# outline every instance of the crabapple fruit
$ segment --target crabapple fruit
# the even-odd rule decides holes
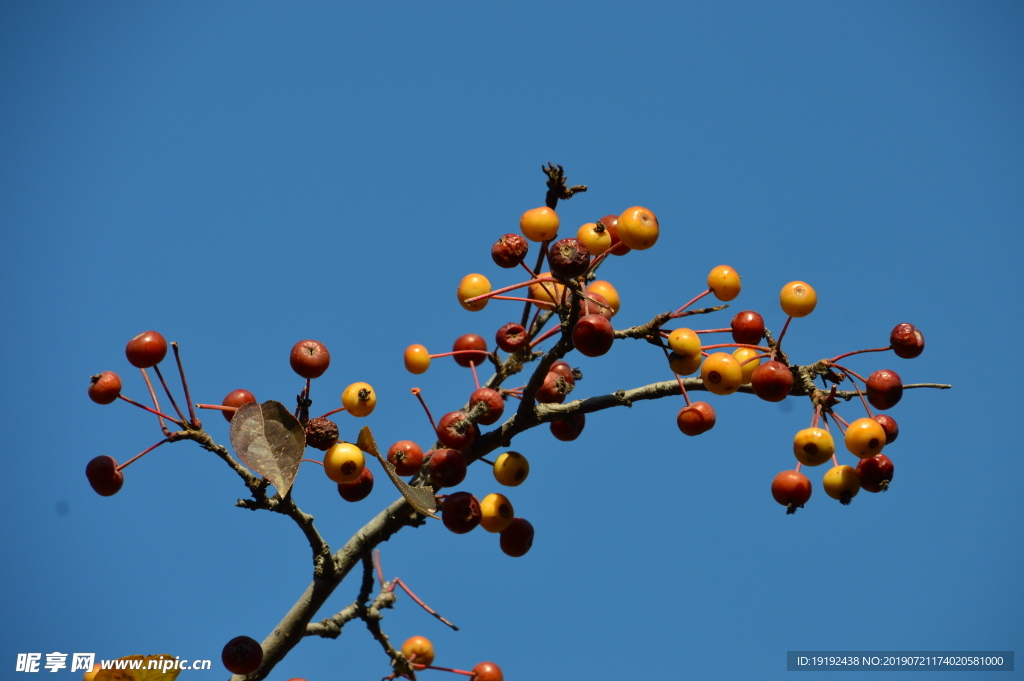
[[[137,335],[129,341],[126,347],[126,357],[131,364],[138,368],[146,368],[153,367],[164,359],[167,353],[167,342],[161,334],[155,331],[147,331]]]
[[[417,474],[421,468],[424,456],[422,450],[418,444],[412,441],[406,440],[402,440],[393,444],[389,449],[387,453],[387,459],[391,464],[395,466],[396,474],[400,476],[408,476]]]
[[[376,405],[376,394],[372,387],[367,383],[363,382],[356,382],[346,387],[341,396],[341,402],[350,415],[357,417],[364,417],[372,413]]]
[[[89,461],[86,468],[86,475],[94,491],[101,496],[111,496],[117,493],[123,486],[123,473],[117,469],[117,461],[110,456],[102,455]]]
[[[91,377],[91,383],[88,389],[88,394],[91,400],[98,404],[105,405],[114,402],[120,394],[122,387],[121,380],[116,372],[106,371]]]
[[[330,355],[324,344],[315,340],[303,340],[294,345],[290,354],[290,364],[293,371],[303,378],[312,379],[320,377],[328,369],[330,362]]]
[[[465,309],[469,311],[478,311],[484,309],[491,298],[485,298],[472,302],[467,302],[468,299],[490,293],[491,289],[491,285],[488,279],[483,275],[474,273],[464,276],[457,290],[457,295],[460,305]]]
[[[717,418],[714,410],[710,404],[702,401],[696,401],[681,409],[677,416],[677,425],[680,431],[689,436],[699,435],[710,430],[715,426]]]
[[[749,345],[758,345],[764,336],[765,326],[762,316],[758,313],[754,311],[743,311],[736,314],[733,318],[730,325],[732,335],[734,342]]]
[[[802,508],[812,495],[812,487],[809,479],[803,474],[794,470],[787,470],[779,473],[774,479],[771,486],[771,492],[774,499],[780,504],[787,507],[787,514],[794,514],[797,508]]]
[[[701,378],[709,391],[718,395],[728,395],[737,391],[742,381],[742,369],[739,363],[731,354],[723,352],[717,352],[706,358],[701,366]]]
[[[797,459],[801,464],[809,466],[818,466],[830,460],[835,452],[834,440],[829,432],[821,428],[811,427],[798,432],[794,438],[793,445],[793,450]]]
[[[549,427],[551,432],[555,438],[561,441],[572,441],[578,438],[582,432],[585,426],[586,418],[585,414],[580,413],[570,415],[564,418],[554,420],[550,422]]]
[[[251,402],[256,402],[256,398],[250,391],[243,389],[238,389],[229,393],[222,401],[222,406],[239,408],[238,407]],[[233,418],[235,411],[221,411],[224,417],[229,423]]]
[[[509,322],[498,329],[496,333],[496,342],[497,346],[506,352],[512,353],[525,346],[528,340],[527,331],[522,325],[514,322]]]
[[[439,441],[447,447],[460,450],[471,445],[476,440],[479,430],[476,424],[468,420],[466,415],[462,410],[448,413],[441,417],[437,424],[436,433]]]
[[[865,417],[856,420],[848,425],[844,438],[846,447],[852,453],[861,458],[868,458],[881,452],[886,442],[886,434],[881,424],[872,418]]]
[[[636,250],[644,250],[653,246],[658,239],[660,230],[657,218],[651,210],[638,206],[633,206],[620,214],[616,226],[617,235],[623,245]]]
[[[552,274],[562,279],[573,279],[585,273],[590,265],[590,256],[586,247],[578,240],[570,237],[558,240],[551,244],[548,251],[548,258]]]
[[[432,484],[438,487],[453,487],[460,484],[465,478],[467,470],[465,459],[459,451],[454,449],[439,449],[429,452],[428,471]]]
[[[861,483],[861,487],[871,493],[886,491],[893,477],[894,469],[893,463],[885,454],[878,454],[872,457],[861,459],[856,468]]]
[[[559,217],[553,209],[545,206],[528,210],[522,216],[520,220],[520,228],[526,238],[536,242],[542,242],[549,241],[556,236],[559,226]]]
[[[751,386],[755,395],[764,400],[772,402],[779,402],[783,400],[789,395],[794,383],[793,375],[789,367],[778,361],[772,360],[758,366],[751,375]]]
[[[860,479],[855,469],[847,465],[833,466],[825,475],[823,479],[823,487],[827,495],[844,505],[848,505],[852,499],[859,491],[861,487]]]
[[[417,665],[430,666],[434,660],[435,654],[433,645],[427,638],[420,636],[413,636],[405,641],[401,648],[402,654],[411,662]]]
[[[801,281],[794,281],[785,285],[780,292],[780,304],[784,313],[792,317],[800,318],[808,315],[815,309],[817,298],[815,290],[809,285]]]
[[[337,487],[339,495],[346,501],[351,502],[357,502],[366,498],[372,492],[374,481],[373,474],[369,468],[364,467],[360,475],[355,481],[348,483],[338,483]]]
[[[452,352],[469,351],[479,351],[479,353],[469,354],[461,354],[453,355],[454,361],[460,366],[469,368],[471,362],[479,367],[486,359],[487,355],[487,344],[485,339],[478,334],[470,333],[459,336],[453,344]]]
[[[493,533],[500,533],[508,527],[514,517],[514,512],[511,502],[502,494],[493,493],[485,496],[479,505],[481,516],[480,523],[484,530]]]
[[[922,353],[925,345],[923,334],[913,325],[907,323],[902,323],[895,326],[890,335],[890,344],[895,354],[900,357],[908,359],[917,357]]]
[[[719,265],[712,269],[707,278],[707,285],[715,297],[724,302],[728,302],[736,298],[739,294],[741,290],[741,279],[737,272],[732,268],[726,265]]]
[[[481,504],[474,495],[467,492],[456,492],[447,496],[442,505],[441,512],[443,524],[452,532],[458,534],[466,534],[481,524],[482,515]]]
[[[596,357],[606,354],[610,349],[614,340],[614,329],[608,319],[598,314],[590,314],[579,318],[573,328],[572,338],[575,348],[582,354],[589,357]]]
[[[257,670],[262,663],[264,654],[260,643],[247,636],[239,636],[230,640],[224,647],[222,651],[222,662],[227,670],[234,674],[247,675]]]
[[[504,486],[517,486],[527,479],[530,470],[527,458],[518,452],[509,451],[501,454],[495,461],[493,467],[493,474],[497,482]]]
[[[323,462],[324,470],[328,478],[336,483],[349,483],[358,480],[365,466],[365,457],[362,451],[354,444],[345,442],[338,442],[326,451]]]
[[[522,518],[513,518],[509,525],[500,534],[500,547],[503,552],[512,557],[520,557],[526,554],[532,546],[534,538],[534,528],[530,522]]]
[[[408,372],[415,374],[422,374],[429,368],[431,360],[428,350],[425,346],[418,344],[412,344],[404,351],[404,363]]]
[[[898,374],[891,370],[884,369],[875,371],[869,376],[866,384],[867,388],[867,399],[874,407],[880,410],[885,410],[894,406],[901,400],[903,393],[903,384]]]
[[[529,249],[528,241],[522,236],[518,234],[511,233],[503,235],[492,247],[491,252],[492,260],[500,267],[507,269],[516,268],[525,258]]]

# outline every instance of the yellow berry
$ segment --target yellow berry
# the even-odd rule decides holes
[[[726,302],[733,300],[738,296],[741,290],[741,282],[740,277],[734,269],[726,265],[719,265],[710,272],[707,279],[707,283],[708,287],[719,300]]]
[[[557,213],[552,209],[545,206],[525,211],[520,220],[520,229],[528,239],[537,242],[549,241],[556,236],[559,226],[559,219]]]
[[[783,312],[792,317],[803,317],[808,315],[815,309],[817,298],[815,290],[809,285],[801,281],[793,281],[783,287],[780,294],[780,302]]]
[[[620,310],[620,300],[618,292],[611,283],[603,280],[596,280],[586,287],[586,292],[596,293],[603,296],[606,300],[608,304],[612,309],[612,317]]]
[[[611,247],[612,241],[610,233],[602,224],[599,229],[597,223],[586,223],[579,228],[576,239],[585,245],[588,251],[593,256],[597,256],[605,252]]]
[[[850,423],[845,434],[845,445],[850,452],[861,458],[869,458],[881,452],[886,442],[886,437],[884,429],[875,419],[865,417]]]
[[[756,368],[760,365],[762,359],[753,359],[759,354],[758,351],[751,348],[739,348],[732,353],[735,359],[739,362],[742,372],[742,385],[749,385],[751,382],[751,377]]]
[[[728,395],[737,391],[742,381],[742,370],[739,364],[732,355],[724,352],[717,352],[705,359],[701,368],[701,376],[705,385],[710,392],[720,395]]]
[[[343,392],[341,398],[342,404],[351,415],[358,417],[364,417],[369,415],[374,410],[376,403],[376,397],[375,392],[369,384],[364,382],[359,382],[349,385]]]
[[[489,293],[491,290],[491,285],[488,279],[482,275],[476,273],[467,275],[462,279],[458,288],[457,294],[460,305],[465,309],[471,311],[477,311],[481,310],[486,306],[490,299],[486,298],[468,304],[465,300]]]
[[[699,336],[693,330],[686,328],[679,328],[674,330],[669,334],[668,343],[671,350],[679,355],[688,356],[700,355],[701,349],[701,342]]]
[[[829,432],[820,428],[813,427],[799,431],[794,438],[793,447],[794,454],[799,462],[808,466],[818,466],[831,459],[835,451],[834,440]]]
[[[435,655],[433,645],[427,638],[420,636],[413,636],[405,641],[401,648],[402,654],[414,664],[419,665],[428,666],[432,664]]]
[[[506,529],[514,517],[514,512],[511,503],[504,495],[493,493],[480,500],[481,518],[480,525],[487,531],[493,533],[499,533]]]
[[[546,282],[538,282],[530,285],[528,289],[530,298],[557,305],[561,303],[565,286],[556,282],[548,281]],[[545,272],[538,275],[538,278],[549,278],[552,276],[550,272]],[[537,305],[546,309],[552,309],[548,306]]]
[[[510,451],[501,454],[495,461],[493,468],[493,474],[498,483],[505,486],[518,486],[528,477],[530,468],[527,458],[518,452]]]
[[[413,374],[422,374],[429,368],[431,360],[427,348],[419,344],[412,344],[404,351],[404,361],[406,369]]]
[[[683,376],[689,375],[700,369],[703,359],[702,355],[699,353],[695,355],[681,355],[674,352],[669,354],[669,363],[670,367],[674,373]]]
[[[823,479],[823,486],[826,493],[832,498],[838,500],[844,505],[848,505],[850,501],[860,490],[861,485],[859,476],[853,467],[846,465],[832,467],[825,475]]]
[[[363,453],[356,445],[345,442],[339,442],[331,447],[325,454],[324,461],[324,470],[329,479],[337,483],[348,483],[356,481],[360,476],[365,466],[365,458]]]
[[[653,246],[658,239],[660,230],[658,221],[654,213],[643,207],[635,206],[628,209],[620,215],[616,227],[618,236],[621,242],[628,247],[637,250],[644,250]]]

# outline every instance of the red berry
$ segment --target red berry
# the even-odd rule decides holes
[[[574,385],[576,380],[576,376],[574,371],[568,363],[562,360],[558,360],[549,367],[549,372],[557,374]]]
[[[902,358],[914,358],[920,355],[923,351],[925,344],[923,334],[911,324],[907,323],[902,323],[895,326],[890,335],[890,343],[895,354]]]
[[[499,666],[491,662],[480,662],[471,669],[473,675],[470,681],[504,681],[503,674]]]
[[[117,469],[117,461],[110,456],[102,455],[91,460],[86,466],[86,474],[92,488],[101,496],[111,496],[117,493],[123,486],[123,473]]]
[[[400,476],[408,476],[417,474],[421,468],[424,455],[419,445],[412,441],[404,440],[397,442],[391,446],[387,453],[387,460],[395,466],[396,474]]]
[[[572,441],[578,438],[585,426],[586,421],[585,414],[580,413],[571,415],[565,418],[554,420],[550,422],[550,429],[555,438],[562,441]]]
[[[697,401],[681,409],[677,416],[677,425],[681,432],[690,436],[695,436],[711,430],[715,426],[717,417],[715,412],[711,405],[702,401]]]
[[[502,551],[511,557],[519,557],[525,555],[532,546],[534,535],[534,528],[528,521],[522,518],[514,518],[506,529],[500,533],[500,546]]]
[[[167,353],[167,343],[163,336],[155,331],[147,331],[136,336],[129,341],[126,347],[126,357],[133,366],[140,368],[148,368],[154,366],[163,360]]]
[[[484,425],[490,425],[498,421],[503,414],[504,406],[504,400],[498,392],[489,388],[483,387],[473,392],[470,397],[469,404],[471,409],[479,403],[483,402],[486,408],[484,414],[478,419],[478,423]]]
[[[794,381],[791,371],[785,364],[772,360],[758,366],[754,371],[751,377],[751,386],[754,393],[762,399],[772,402],[779,402],[785,399],[792,389]]]
[[[563,403],[567,394],[573,390],[575,383],[556,373],[549,371],[544,381],[535,394],[535,398],[538,402],[548,404],[559,404]]]
[[[479,366],[486,361],[487,353],[487,345],[485,339],[477,334],[465,334],[456,339],[452,347],[453,352],[474,350],[481,351],[476,354],[466,354],[454,355],[453,358],[458,365],[468,368],[471,362],[477,366]]]
[[[752,311],[744,311],[736,314],[731,322],[732,337],[736,343],[751,345],[758,345],[764,336],[765,327],[763,318],[759,313]]]
[[[116,373],[110,371],[106,371],[102,373],[91,377],[91,382],[88,392],[90,399],[96,403],[104,405],[109,404],[116,400],[120,393],[122,386],[120,378]]]
[[[501,327],[496,334],[496,342],[497,346],[506,352],[512,353],[526,345],[528,339],[526,329],[521,325],[514,322],[510,322]]]
[[[590,257],[589,252],[582,242],[573,237],[558,240],[551,244],[548,253],[551,273],[555,276],[564,279],[570,279],[575,278],[585,273],[590,263]]]
[[[480,504],[476,497],[467,492],[457,492],[447,496],[442,505],[442,521],[449,530],[457,534],[465,534],[476,528],[481,523],[482,513]]]
[[[614,330],[609,320],[599,314],[590,314],[580,318],[576,323],[572,332],[572,338],[574,346],[580,353],[590,357],[596,357],[606,354],[610,349],[614,340]]]
[[[222,650],[222,661],[226,669],[234,674],[247,675],[257,670],[263,661],[263,651],[261,645],[252,638],[245,636],[239,636],[229,641]]]
[[[227,406],[236,408],[251,402],[256,402],[256,399],[250,391],[242,389],[231,391],[222,401],[222,406]],[[235,411],[221,411],[224,417],[229,423],[233,418]]]
[[[351,502],[357,502],[363,500],[371,493],[374,483],[374,479],[370,468],[364,466],[358,479],[349,483],[338,483],[337,487],[339,495],[346,501]]]
[[[527,254],[529,249],[529,243],[524,237],[518,234],[511,233],[503,236],[495,243],[491,250],[492,260],[500,267],[509,269],[517,267],[523,261]]]
[[[445,414],[437,423],[436,432],[439,441],[447,447],[460,450],[470,446],[476,440],[479,430],[476,424],[467,420],[465,412],[456,411]]]
[[[772,495],[778,503],[787,507],[787,514],[793,514],[798,507],[802,507],[810,499],[812,492],[812,487],[808,478],[803,474],[793,470],[789,470],[779,473],[774,479],[771,487]]]
[[[897,439],[899,432],[899,428],[895,419],[886,414],[876,414],[872,417],[882,426],[886,436],[886,444],[890,444]]]
[[[303,340],[294,345],[290,354],[290,360],[291,368],[299,375],[304,378],[311,379],[320,377],[328,368],[330,363],[330,355],[323,343],[315,340]]]
[[[429,453],[428,470],[432,484],[437,487],[453,487],[458,485],[465,479],[467,468],[464,457],[459,451],[452,449],[438,449]]]
[[[609,250],[612,255],[621,256],[626,254],[632,250],[632,249],[622,243],[618,233],[618,227],[619,215],[607,215],[600,220],[610,235],[612,244]]]
[[[614,313],[614,311],[605,297],[599,293],[589,292],[585,294],[592,300],[583,299],[581,302],[580,315],[585,316],[591,314],[598,314],[610,320]]]
[[[887,490],[894,473],[894,466],[891,460],[884,454],[878,454],[869,458],[861,459],[857,466],[856,471],[860,478],[861,487],[869,492],[875,493]]]
[[[888,409],[896,405],[902,397],[903,391],[903,384],[898,374],[890,370],[877,370],[870,375],[867,382],[867,399],[874,407],[880,410]]]

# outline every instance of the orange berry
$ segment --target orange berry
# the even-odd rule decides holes
[[[701,342],[699,336],[693,330],[686,328],[679,328],[674,330],[669,334],[668,343],[671,350],[679,355],[688,356],[700,355],[701,349]]]
[[[364,417],[369,415],[374,410],[376,403],[376,395],[374,390],[368,383],[362,382],[358,382],[350,385],[343,391],[341,398],[342,404],[351,415],[358,417]]]
[[[708,287],[719,300],[726,302],[733,300],[738,296],[741,290],[741,282],[740,277],[734,269],[726,265],[719,265],[712,270],[709,274],[707,280]]]
[[[592,256],[597,256],[608,250],[612,244],[612,239],[610,234],[603,224],[599,225],[596,223],[586,223],[579,228],[576,239],[584,245]]]
[[[852,422],[847,428],[844,439],[847,449],[855,455],[861,458],[869,458],[881,452],[886,442],[886,436],[884,428],[875,419],[865,417]]]
[[[464,302],[468,299],[491,292],[491,285],[488,279],[482,275],[473,273],[465,276],[461,281],[457,291],[457,294],[460,305],[465,309],[471,311],[477,311],[482,310],[491,299],[487,298],[470,303]]]
[[[620,308],[620,300],[618,292],[611,283],[603,280],[596,280],[586,287],[587,292],[600,294],[605,298],[607,303],[612,309],[612,316],[618,312]]]
[[[760,365],[762,359],[753,359],[759,354],[758,351],[751,348],[738,348],[732,353],[734,357],[741,366],[742,374],[742,385],[749,385],[751,382],[751,377],[756,368]]]
[[[350,483],[358,480],[365,466],[365,458],[363,453],[356,445],[345,442],[339,442],[331,447],[325,454],[324,461],[324,469],[328,478],[337,483]]]
[[[783,287],[780,294],[780,302],[783,312],[792,317],[803,317],[808,315],[815,309],[817,298],[815,290],[809,285],[801,281],[793,281]]]
[[[530,468],[527,458],[518,452],[509,451],[502,454],[494,461],[493,474],[498,483],[505,486],[518,486],[528,477]]]
[[[536,242],[543,242],[552,240],[557,234],[559,226],[559,219],[557,213],[552,209],[545,206],[525,211],[520,220],[520,228],[524,235],[529,239]]]
[[[619,217],[617,225],[617,231],[620,241],[629,248],[637,250],[644,250],[654,246],[659,236],[659,223],[654,213],[643,207],[635,206],[623,212]]]
[[[804,465],[811,466],[818,466],[831,459],[835,451],[834,440],[829,432],[820,428],[812,427],[800,431],[794,436],[793,451],[798,461]]]
[[[861,485],[859,476],[853,467],[846,465],[832,467],[825,475],[823,479],[823,486],[827,495],[839,501],[844,505],[848,505],[853,497],[860,491]]]
[[[412,344],[404,351],[404,361],[406,369],[411,373],[416,374],[422,374],[429,368],[431,360],[427,348],[419,344]]]
[[[674,373],[683,376],[689,375],[700,369],[703,359],[702,355],[699,353],[695,355],[681,355],[674,352],[669,354],[669,363],[670,367]]]
[[[482,514],[480,525],[487,531],[493,533],[499,533],[506,529],[514,517],[514,511],[511,503],[503,494],[491,493],[479,502]]]
[[[724,352],[717,352],[705,359],[701,368],[701,376],[705,385],[710,392],[720,395],[727,395],[736,392],[741,384],[742,378],[742,370],[739,364],[732,355]]]
[[[428,666],[432,664],[435,655],[433,645],[427,638],[420,636],[413,636],[405,641],[401,648],[401,652],[407,659],[411,659],[413,664],[418,665]]]
[[[565,289],[564,285],[554,282],[538,282],[530,285],[528,289],[530,298],[552,304],[557,306],[561,301]],[[539,278],[549,278],[552,276],[550,272],[545,272],[538,275]],[[543,306],[537,305],[546,309],[551,309],[548,305]]]

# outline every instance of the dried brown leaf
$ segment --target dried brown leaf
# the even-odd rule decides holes
[[[428,488],[410,486],[397,475],[395,467],[380,454],[369,427],[363,427],[358,435],[357,445],[360,449],[378,459],[393,483],[402,495],[418,513],[437,519],[441,519],[435,514],[436,508],[436,502],[433,492]]]
[[[248,403],[239,407],[231,421],[230,440],[238,457],[253,470],[270,480],[282,498],[287,495],[294,481],[305,446],[305,432],[299,421],[279,402],[269,401],[262,404]]]

